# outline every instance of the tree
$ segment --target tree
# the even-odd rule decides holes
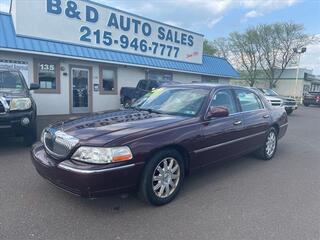
[[[208,39],[205,39],[203,45],[203,53],[205,54],[214,55],[216,54],[218,50],[214,47],[212,42],[207,40]]]
[[[217,50],[216,51],[215,55],[221,57],[228,59],[230,56],[229,40],[227,38],[221,37],[216,39],[212,42],[213,47]]]
[[[261,59],[259,53],[259,48],[257,32],[253,29],[249,29],[244,33],[233,32],[229,36],[229,55],[233,56],[231,57],[230,61],[234,63],[241,72],[242,78],[244,78],[247,83],[252,87],[255,83],[257,78],[257,74],[259,70],[259,64]]]
[[[260,60],[260,66],[264,72],[265,76],[269,83],[269,87],[271,88],[275,87],[277,82],[278,82],[287,66],[294,60],[296,54],[293,50],[293,48],[301,48],[306,46],[313,40],[309,36],[303,33],[304,28],[301,24],[287,23],[278,23],[274,24],[262,24],[257,26],[254,31],[256,31],[259,48],[257,48]]]

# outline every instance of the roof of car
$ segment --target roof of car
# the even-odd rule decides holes
[[[209,83],[191,83],[189,84],[177,84],[169,85],[169,87],[179,87],[194,88],[209,89],[209,90],[217,88],[223,88],[225,87],[230,88],[234,88],[234,87],[238,88],[242,88],[249,89],[246,87],[238,86],[227,84]]]

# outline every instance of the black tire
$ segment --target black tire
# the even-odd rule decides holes
[[[304,102],[303,102],[303,104],[306,108],[307,107],[311,104]]]
[[[34,126],[32,127],[26,131],[23,137],[24,139],[24,144],[29,147],[30,146],[36,142],[37,138],[37,130],[36,126]]]
[[[139,195],[142,200],[152,205],[158,206],[166,204],[172,201],[177,195],[180,190],[183,183],[185,172],[185,166],[183,158],[179,152],[174,149],[165,149],[155,154],[146,165],[141,179],[139,191]],[[178,165],[180,170],[179,179],[176,185],[174,191],[172,187],[172,192],[166,197],[160,197],[155,193],[154,188],[155,187],[154,182],[153,177],[156,171],[157,166],[163,162],[166,158],[173,158]],[[158,180],[158,185],[161,180]]]
[[[287,110],[286,109],[287,115],[289,115],[293,113],[293,110],[292,109],[288,109]]]
[[[131,106],[132,102],[132,100],[128,98],[125,99],[123,104],[124,108],[127,108]]]
[[[276,152],[277,148],[278,138],[278,134],[275,128],[273,127],[271,127],[268,131],[265,137],[265,139],[263,145],[256,153],[257,157],[258,157],[263,160],[267,160],[265,161],[271,160],[274,156]],[[274,149],[271,154],[269,152],[268,154],[267,147],[268,139],[271,134],[274,134],[275,138],[275,144]]]

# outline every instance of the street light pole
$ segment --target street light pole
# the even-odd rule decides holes
[[[298,96],[297,97],[298,93],[297,90],[298,86],[298,81],[300,66],[300,62],[301,54],[306,52],[306,48],[304,47],[305,48],[297,49],[299,48],[294,48],[293,51],[298,54],[298,64],[296,74],[295,85],[294,96],[297,100]]]

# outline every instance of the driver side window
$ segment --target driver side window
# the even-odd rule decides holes
[[[236,110],[236,106],[233,95],[231,91],[226,89],[227,90],[221,90],[216,93],[213,97],[210,104],[210,107],[224,107],[228,109],[229,113],[230,114],[234,113],[238,110]]]

